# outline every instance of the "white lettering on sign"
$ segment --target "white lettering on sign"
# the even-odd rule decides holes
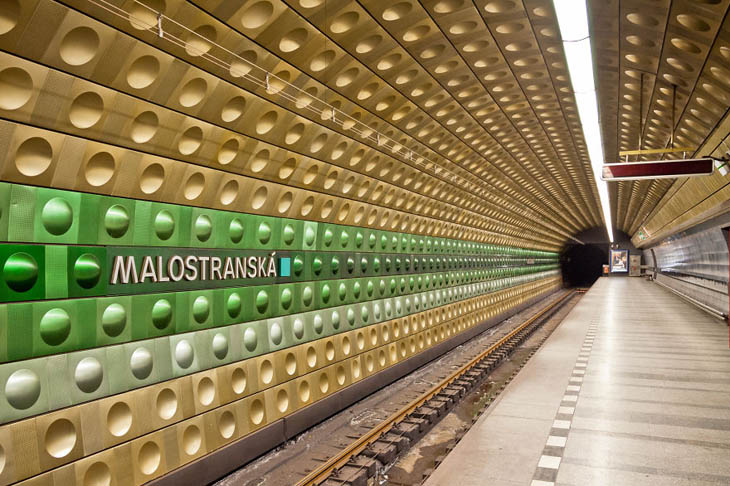
[[[276,261],[273,253],[263,257],[217,257],[188,255],[184,257],[179,255],[173,255],[165,262],[161,256],[157,256],[155,260],[150,256],[144,256],[141,261],[141,265],[138,272],[138,259],[134,256],[126,256],[118,255],[114,257],[110,280],[110,284],[130,284],[145,283],[190,281],[201,280],[226,280],[252,278],[267,278],[278,277]]]

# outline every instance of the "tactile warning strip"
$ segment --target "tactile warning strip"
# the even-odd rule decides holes
[[[572,423],[573,417],[595,337],[598,324],[597,320],[592,320],[587,332],[578,357],[575,364],[565,392],[558,409],[548,437],[531,482],[531,486],[554,486],[558,473]]]

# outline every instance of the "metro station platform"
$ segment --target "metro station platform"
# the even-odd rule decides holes
[[[497,486],[702,485],[730,484],[730,354],[726,325],[653,283],[636,278],[602,278],[598,280],[522,370],[424,483],[428,486]]]

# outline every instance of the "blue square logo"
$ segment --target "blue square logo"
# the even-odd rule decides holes
[[[283,257],[279,259],[280,263],[280,269],[279,276],[282,277],[290,277],[291,275],[291,259],[288,257]]]

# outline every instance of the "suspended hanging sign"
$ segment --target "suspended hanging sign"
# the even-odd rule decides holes
[[[607,181],[615,181],[668,178],[687,177],[709,175],[713,173],[714,165],[713,159],[709,158],[694,159],[651,161],[616,163],[603,165],[602,170],[602,180]]]

